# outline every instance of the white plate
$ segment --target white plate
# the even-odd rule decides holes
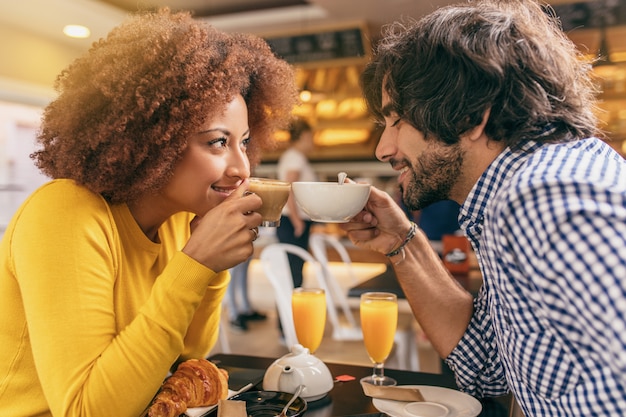
[[[185,416],[192,417],[196,417],[201,416],[217,407],[217,405],[212,405],[214,406],[200,407],[188,408],[184,414]],[[229,398],[237,392],[229,389],[228,392],[228,396]]]
[[[418,388],[426,401],[432,403],[439,404],[450,410],[444,417],[475,417],[479,415],[482,410],[482,405],[478,400],[471,396],[456,390],[441,387],[418,385],[406,385],[405,388]],[[373,404],[376,409],[393,417],[412,417],[415,416],[404,409],[410,402],[379,399],[373,398]]]

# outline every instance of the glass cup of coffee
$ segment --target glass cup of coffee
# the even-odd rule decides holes
[[[261,226],[268,227],[278,227],[280,224],[281,212],[289,197],[291,186],[289,182],[266,178],[250,177],[248,191],[252,192],[260,196],[263,202],[261,208],[257,210],[262,216],[262,221]]]

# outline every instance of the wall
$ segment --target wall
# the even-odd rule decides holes
[[[0,102],[0,238],[3,233],[10,219],[15,211],[28,195],[39,186],[49,179],[40,173],[29,156],[35,149],[35,138],[38,130],[42,111],[40,107]]]
[[[17,29],[7,25],[0,25],[0,39],[4,39],[0,44],[0,77],[7,79],[18,80],[25,83],[51,88],[57,75],[77,57],[84,51],[76,49],[64,44],[52,41]]]

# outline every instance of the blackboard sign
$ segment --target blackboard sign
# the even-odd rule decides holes
[[[363,58],[366,54],[366,48],[364,44],[363,32],[361,28],[357,27],[337,30],[321,31],[315,33],[292,36],[268,37],[265,38],[272,49],[276,54],[290,63],[294,64],[298,64],[356,58]]]
[[[569,31],[575,29],[582,29],[599,28],[604,25],[608,27],[610,26],[626,24],[626,0],[606,0],[603,2],[593,1],[581,2],[552,6],[560,20],[564,31]]]

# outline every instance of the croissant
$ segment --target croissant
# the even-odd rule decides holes
[[[162,385],[148,411],[148,417],[177,417],[182,414],[190,407],[208,406],[217,404],[220,399],[226,399],[228,394],[228,374],[226,370],[217,368],[212,362],[204,359],[191,359],[180,364],[177,369]]]

